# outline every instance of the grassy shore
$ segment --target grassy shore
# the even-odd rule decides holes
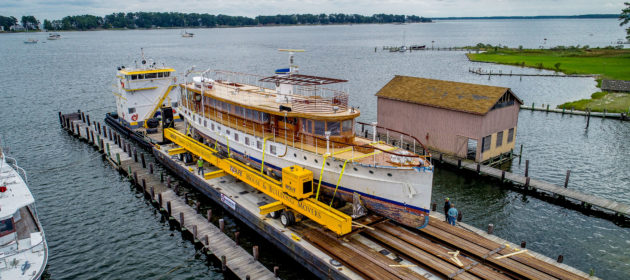
[[[600,79],[630,80],[630,49],[618,49],[608,48],[600,49],[578,48],[537,49],[490,48],[486,52],[466,54],[471,61],[487,62],[550,70],[570,74],[592,74],[599,75]],[[630,104],[630,94],[606,93],[594,93],[591,99],[584,99],[559,105],[558,108],[569,108],[574,107],[578,110],[589,108],[593,111],[601,111],[605,109],[609,112],[627,112]]]

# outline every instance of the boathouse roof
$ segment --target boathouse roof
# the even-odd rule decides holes
[[[620,80],[602,80],[601,88],[603,92],[604,91],[625,92],[630,92],[630,81]]]
[[[503,96],[510,95],[522,105],[522,102],[509,88],[457,82],[397,75],[377,93],[376,96],[400,101],[447,109],[481,115],[484,115],[492,109]]]

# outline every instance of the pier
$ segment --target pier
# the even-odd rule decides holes
[[[628,113],[610,113],[606,111],[602,112],[580,111],[574,110],[571,108],[567,109],[565,108],[561,109],[557,109],[551,108],[549,104],[541,104],[541,107],[536,107],[534,102],[531,106],[522,105],[520,108],[526,110],[546,112],[557,113],[562,114],[584,116],[588,118],[592,117],[605,118],[617,119],[622,120],[630,120]]]
[[[458,169],[463,169],[481,176],[486,176],[500,180],[501,183],[508,183],[519,190],[532,195],[537,195],[545,198],[549,198],[560,204],[570,203],[573,207],[585,212],[601,212],[605,213],[604,217],[617,222],[626,223],[630,214],[630,206],[622,203],[573,190],[568,187],[568,180],[570,172],[567,172],[565,186],[561,187],[541,180],[534,179],[530,177],[526,168],[526,175],[521,175],[512,173],[468,160],[464,160],[435,151],[434,156],[434,161],[445,163]],[[527,166],[529,161],[526,161]]]
[[[580,78],[589,77],[596,77],[599,75],[581,74],[562,74],[558,72],[552,74],[530,73],[512,73],[512,71],[509,73],[503,73],[502,71],[494,72],[491,70],[484,70],[481,68],[469,68],[468,71],[473,74],[491,76],[507,76],[530,77],[576,77]]]
[[[428,226],[420,230],[403,227],[377,215],[369,215],[357,220],[352,233],[339,237],[310,220],[304,220],[293,226],[285,227],[277,220],[259,214],[259,207],[274,201],[270,197],[228,175],[208,179],[196,174],[192,168],[176,156],[169,155],[168,151],[179,147],[170,144],[159,146],[153,146],[151,151],[157,160],[199,191],[219,204],[227,211],[260,234],[320,278],[331,279],[579,279],[598,279],[562,263],[562,254],[555,260],[526,250],[524,244],[517,245],[492,235],[491,227],[484,231],[463,223],[455,227],[443,222],[444,218],[440,213],[432,212]],[[135,145],[110,128],[89,120],[83,113],[59,114],[61,125],[70,134],[93,146],[102,153],[104,158],[122,173],[131,178],[135,186],[141,189],[145,196],[188,236],[205,251],[221,259],[223,267],[242,279],[275,279],[278,271],[274,267],[274,274],[256,261],[258,250],[249,254],[223,233],[223,229],[210,223],[183,199],[177,195],[175,190],[166,183],[148,167],[143,153],[138,154]],[[352,211],[347,204],[340,211]],[[208,165],[209,172],[218,170]]]

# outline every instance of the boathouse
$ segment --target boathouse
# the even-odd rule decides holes
[[[378,99],[377,118],[378,125],[411,134],[424,143],[430,149],[462,158],[469,158],[481,163],[510,152],[514,146],[519,110],[522,101],[508,88],[405,76],[396,76],[376,94]]]

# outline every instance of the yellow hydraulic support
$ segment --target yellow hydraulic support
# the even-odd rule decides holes
[[[145,116],[144,121],[145,119],[144,126],[145,128],[146,126],[146,120],[151,119],[149,118],[153,117],[156,112],[162,105],[164,101],[169,94],[170,92],[176,85],[170,85],[162,96],[161,96],[159,101],[150,113]]]
[[[258,190],[277,200],[277,204],[272,203],[261,207],[261,214],[276,211],[284,208],[288,208],[322,225],[341,236],[352,231],[352,221],[351,217],[314,199],[312,195],[312,172],[297,166],[283,168],[282,181],[278,181],[234,159],[220,157],[217,151],[172,128],[164,129],[164,137],[169,140],[220,169],[227,174],[231,175]]]
[[[175,155],[187,152],[186,149],[182,148],[177,148],[173,149],[170,149],[168,152],[169,155]]]
[[[272,137],[274,136],[268,136],[263,139],[263,150],[261,164],[260,172],[263,173],[264,171],[264,162],[266,146],[266,141]]]
[[[209,172],[204,174],[204,179],[208,180],[220,177],[227,175],[224,170],[216,170],[218,171]]]

